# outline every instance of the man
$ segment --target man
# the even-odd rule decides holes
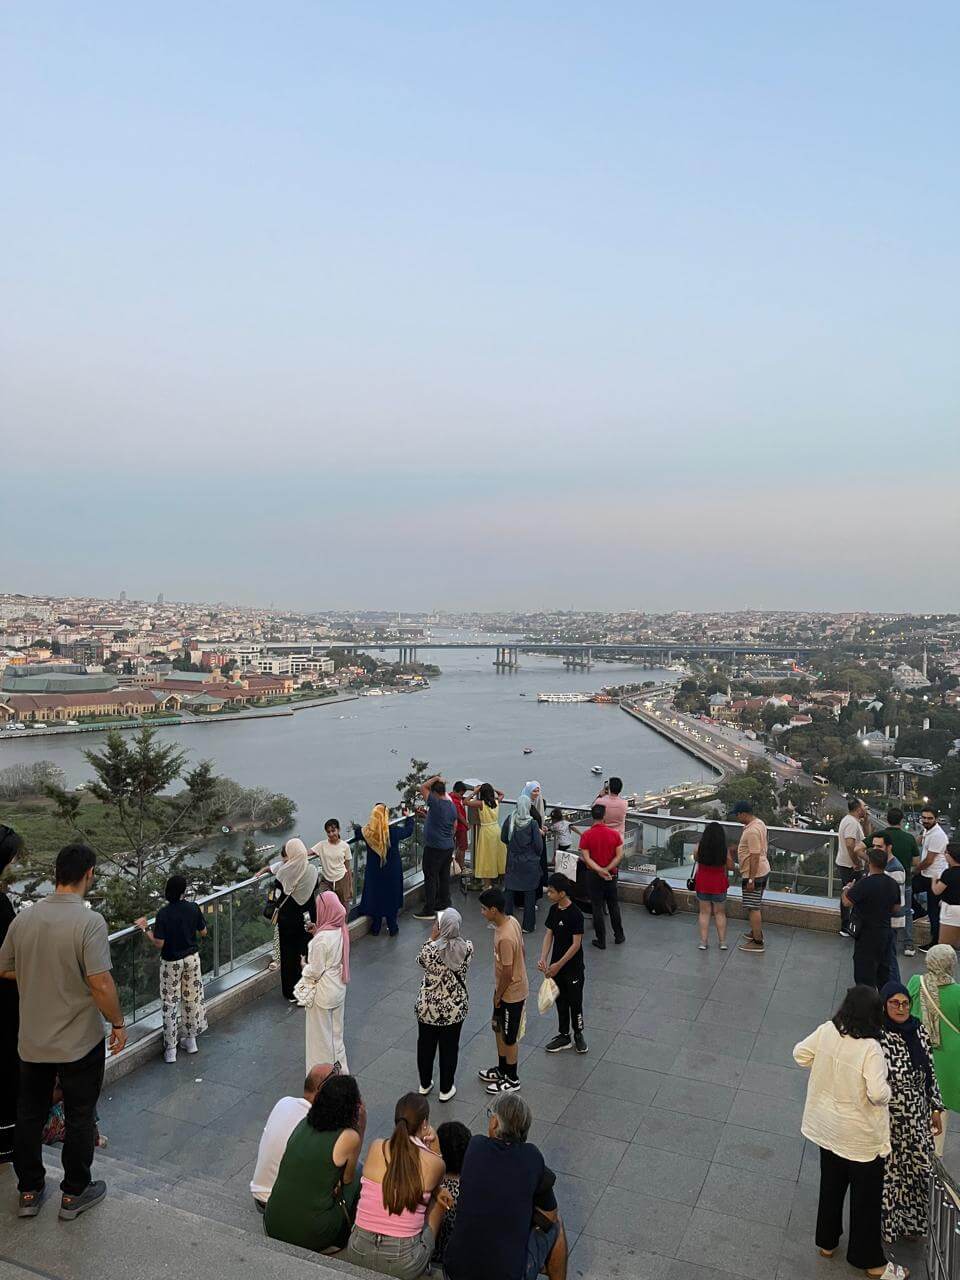
[[[521,927],[514,916],[506,914],[506,898],[503,890],[492,888],[482,892],[479,899],[482,915],[494,928],[494,976],[493,1023],[498,1055],[498,1065],[478,1071],[479,1078],[487,1083],[487,1092],[492,1094],[517,1091],[520,1087],[517,1071],[519,1030],[529,989],[525,966],[525,952]]]
[[[768,839],[766,825],[754,815],[752,802],[742,801],[735,804],[729,816],[741,823],[744,828],[737,847],[737,853],[741,878],[741,893],[743,905],[748,914],[749,928],[739,943],[739,950],[751,953],[763,953],[765,949],[761,913],[762,901],[770,870],[768,858]]]
[[[888,831],[871,835],[871,847],[884,850],[887,858],[885,873],[896,885],[900,896],[898,907],[890,922],[891,928],[890,949],[888,964],[891,981],[900,982],[901,978],[897,955],[897,936],[899,931],[905,928],[906,913],[905,898],[906,873],[903,866],[893,853],[892,844]]]
[[[626,799],[622,795],[623,781],[618,777],[611,777],[604,786],[594,802],[604,808],[606,824],[619,832],[621,843],[625,843],[625,825],[628,807]]]
[[[427,814],[424,826],[422,867],[424,884],[424,901],[422,909],[414,914],[415,919],[434,921],[437,912],[450,906],[450,868],[455,845],[456,808],[447,795],[444,781],[438,774],[421,784],[420,791],[427,805]]]
[[[617,869],[623,857],[623,840],[619,831],[606,824],[606,809],[598,802],[591,807],[592,826],[581,835],[579,845],[582,858],[588,870],[587,876],[594,930],[593,946],[599,949],[606,949],[606,931],[604,917],[604,904],[608,908],[616,945],[625,941],[617,892]]]
[[[465,868],[468,846],[469,826],[464,796],[468,789],[464,781],[456,781],[449,796],[456,810],[456,820],[454,838],[455,857],[461,868]]]
[[[545,1047],[547,1053],[555,1053],[574,1047],[579,1054],[588,1053],[588,1047],[584,1038],[583,999],[584,967],[582,944],[584,929],[584,916],[568,895],[572,884],[563,874],[553,873],[548,880],[546,893],[551,905],[545,924],[545,933],[538,965],[539,971],[556,982],[559,990],[556,1003],[559,1025],[558,1034]],[[570,1038],[571,1019],[573,1027],[573,1043]]]
[[[536,1146],[526,1141],[533,1118],[529,1106],[519,1097],[500,1097],[489,1111],[488,1136],[474,1135],[467,1146],[462,1168],[456,1219],[444,1253],[445,1280],[533,1280],[541,1273],[553,1280],[565,1280],[567,1273],[567,1243],[553,1188],[556,1178]]]
[[[913,957],[916,953],[913,940],[912,881],[914,869],[920,858],[920,850],[914,835],[903,828],[904,814],[901,808],[893,807],[886,814],[887,826],[883,834],[890,837],[893,854],[906,871],[906,881],[904,887],[904,943],[903,954],[907,957]]]
[[[863,822],[869,823],[865,807],[859,798],[851,796],[848,800],[848,811],[839,824],[838,833],[838,851],[835,864],[839,873],[841,888],[840,910],[841,916],[840,936],[847,938],[851,937],[849,908],[845,907],[842,890],[861,875],[866,856],[865,831]]]
[[[289,1137],[308,1112],[322,1086],[331,1075],[339,1073],[339,1068],[326,1062],[312,1067],[305,1080],[301,1097],[285,1096],[276,1103],[268,1118],[260,1139],[257,1160],[250,1188],[257,1209],[262,1212],[270,1196]]]
[[[923,830],[920,861],[918,865],[918,874],[913,881],[913,893],[926,893],[930,941],[919,949],[923,954],[939,943],[940,898],[932,892],[932,885],[941,878],[941,873],[947,869],[946,851],[948,839],[938,820],[938,811],[931,806],[925,806],[920,812],[920,819]]]
[[[891,920],[900,908],[900,889],[886,873],[888,857],[886,849],[881,846],[867,849],[868,873],[842,890],[848,909],[856,909],[857,928],[853,956],[855,983],[882,988],[890,979]]]
[[[110,1051],[118,1054],[127,1043],[123,1016],[112,975],[107,926],[101,914],[87,909],[84,900],[94,881],[96,855],[86,844],[74,843],[62,848],[56,859],[54,892],[16,916],[0,949],[0,977],[18,982],[20,1018],[19,1045],[21,1069],[14,1156],[20,1194],[18,1216],[25,1218],[37,1216],[46,1195],[41,1139],[57,1078],[63,1093],[66,1130],[63,1144],[60,1219],[71,1220],[103,1201],[107,1183],[90,1179],[96,1139],[95,1113],[103,1079],[105,1057],[103,1017],[111,1024]]]

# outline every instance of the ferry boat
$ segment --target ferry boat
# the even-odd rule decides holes
[[[603,770],[601,765],[596,764],[591,767],[591,773],[598,776],[602,775]]]
[[[534,750],[532,747],[527,746],[522,749],[522,754],[527,755],[532,754]]]
[[[550,693],[540,692],[537,697],[538,703],[561,703],[565,704],[590,702],[592,694],[582,693]]]

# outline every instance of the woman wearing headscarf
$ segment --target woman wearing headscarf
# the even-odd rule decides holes
[[[345,1001],[350,975],[350,939],[344,905],[331,889],[316,896],[315,919],[298,993],[306,1011],[305,1054],[307,1074],[317,1062],[328,1062],[339,1066],[343,1073],[349,1072],[343,1034]]]
[[[434,1061],[439,1049],[440,1101],[447,1102],[456,1095],[455,1078],[461,1033],[469,1004],[466,977],[475,944],[461,937],[462,920],[459,912],[451,907],[439,912],[429,939],[424,944],[416,960],[424,974],[415,1007],[418,1023],[417,1059],[421,1095],[429,1094],[434,1084]]]
[[[315,896],[319,875],[318,869],[310,864],[308,851],[302,840],[295,838],[286,842],[282,848],[280,859],[258,873],[262,875],[272,872],[276,878],[272,894],[277,903],[276,922],[279,944],[281,984],[283,996],[288,1002],[295,1003],[294,988],[301,975],[302,960],[306,956],[309,940],[306,926],[315,922]]]
[[[955,980],[957,956],[953,947],[947,944],[937,944],[926,953],[926,973],[910,977],[907,985],[911,998],[911,1014],[921,1021],[932,1049],[934,1067],[946,1111],[941,1116],[942,1130],[946,1130],[947,1112],[960,1112],[960,985]],[[944,1132],[935,1136],[935,1148],[938,1155],[943,1153]]]
[[[539,824],[532,814],[530,797],[524,791],[518,798],[514,811],[505,821],[501,830],[501,839],[507,847],[507,853],[504,889],[512,894],[513,910],[522,909],[522,928],[525,933],[532,933],[536,926],[536,899],[542,880],[542,862],[545,856],[545,843]]]
[[[540,858],[541,873],[536,895],[537,901],[542,897],[549,873],[546,843],[546,804],[540,783],[534,779],[526,783],[521,794],[526,796],[530,799],[531,814],[537,825],[543,838],[543,847]]]
[[[0,1165],[12,1161],[20,1068],[18,1052],[19,1018],[19,996],[16,982],[0,979]],[[12,828],[0,824],[0,878],[23,848],[23,840]],[[0,883],[0,946],[4,940],[16,913],[4,888]]]
[[[891,1151],[885,1163],[882,1211],[883,1239],[889,1244],[902,1237],[917,1238],[927,1234],[929,1182],[934,1154],[934,1135],[940,1133],[943,1104],[933,1065],[928,1036],[920,1020],[911,1015],[909,990],[899,982],[888,982],[880,992],[884,1005],[885,1023],[881,1038],[891,1093],[889,1106]]]
[[[364,841],[367,853],[361,900],[356,915],[370,917],[370,933],[375,936],[380,934],[382,922],[385,918],[390,936],[398,934],[398,916],[403,904],[403,868],[400,850],[401,842],[411,835],[414,825],[413,815],[391,826],[388,807],[382,803],[374,805],[368,822],[362,828],[355,825],[355,835]]]

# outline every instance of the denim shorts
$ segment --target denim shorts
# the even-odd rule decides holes
[[[724,903],[727,899],[727,892],[712,893],[702,892],[698,890],[695,895],[699,901]]]
[[[377,1273],[393,1277],[397,1280],[413,1280],[423,1274],[430,1262],[435,1244],[433,1229],[426,1224],[419,1235],[408,1237],[393,1237],[371,1232],[354,1225],[345,1252],[346,1260]]]

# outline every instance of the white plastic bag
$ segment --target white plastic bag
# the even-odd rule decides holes
[[[579,858],[578,853],[572,850],[556,850],[554,869],[556,873],[564,875],[572,884],[576,884]]]
[[[544,977],[538,992],[538,1007],[540,1014],[546,1013],[553,1007],[559,993],[559,988],[555,981],[549,977]]]

